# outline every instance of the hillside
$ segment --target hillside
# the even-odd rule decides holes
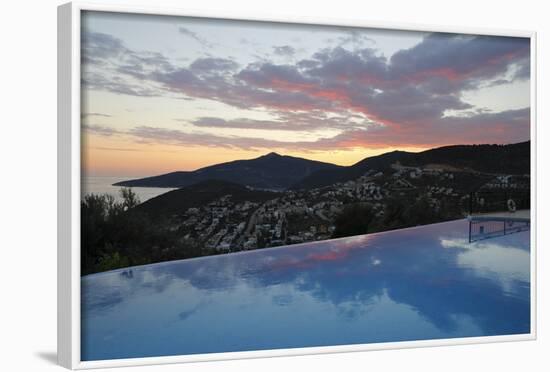
[[[277,197],[279,193],[259,190],[252,190],[244,186],[226,181],[214,180],[209,180],[168,192],[151,199],[137,206],[135,210],[144,212],[150,216],[154,217],[171,215],[185,212],[189,208],[200,207],[225,195],[231,195],[232,200],[236,202],[246,201],[255,202],[263,202]]]
[[[280,191],[288,189],[308,189],[327,186],[339,182],[354,180],[370,170],[378,170],[383,171],[398,161],[401,165],[424,167],[430,165],[446,169],[470,171],[498,174],[530,174],[530,141],[506,145],[460,145],[446,146],[417,153],[395,151],[366,158],[350,166],[338,166],[333,164],[271,153],[251,160],[240,160],[214,165],[189,172],[174,172],[157,176],[120,182],[115,186],[136,187],[170,187],[179,188],[210,180],[221,180],[260,189]]]
[[[189,172],[174,172],[157,176],[119,182],[114,186],[137,187],[168,187],[179,188],[209,180],[221,180],[249,186],[257,189],[278,190],[283,190],[288,188],[309,175],[322,170],[333,170],[342,168],[338,165],[288,156],[283,156],[276,153],[272,153],[250,160],[239,160],[210,166]]]
[[[432,149],[417,153],[398,151],[387,153],[377,156],[365,158],[353,165],[330,170],[320,170],[304,178],[292,186],[293,189],[307,189],[327,186],[339,182],[343,182],[356,179],[369,170],[378,170],[382,171],[389,168],[393,164],[397,162],[405,166],[426,166],[432,164],[464,170],[498,174],[512,174],[517,175],[530,173],[530,141],[506,145],[461,145],[448,146]]]
[[[401,151],[395,151],[376,156],[366,158],[351,166],[328,170],[321,170],[305,177],[297,183],[292,186],[292,189],[307,189],[321,187],[331,185],[338,182],[344,182],[349,180],[353,180],[360,177],[366,172],[371,169],[381,170],[382,171],[388,168],[394,163],[400,160],[400,162],[415,154]]]
[[[465,145],[449,146],[427,150],[416,154],[408,160],[403,162],[404,165],[444,164],[460,168],[469,169],[480,172],[493,173],[516,174],[530,174],[530,141],[506,145]]]

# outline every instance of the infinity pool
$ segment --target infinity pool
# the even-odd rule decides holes
[[[528,231],[468,244],[468,221],[461,220],[420,227],[328,241],[156,264],[86,276],[82,278],[82,360],[94,360],[336,345],[530,333],[530,248]]]

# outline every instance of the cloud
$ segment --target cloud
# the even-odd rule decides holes
[[[141,149],[128,148],[114,147],[103,147],[100,146],[91,148],[102,151],[108,151],[127,152],[143,152],[143,150]]]
[[[197,34],[184,27],[180,26],[178,29],[179,32],[196,40],[198,41],[202,40],[197,36]]]
[[[236,75],[237,78],[255,87],[275,89],[280,88],[284,90],[303,90],[316,84],[317,82],[302,73],[293,65],[278,65],[271,63],[264,63],[260,64],[253,64],[242,70]],[[279,84],[283,86],[278,86]]]
[[[529,58],[530,52],[530,44],[528,39],[490,36],[469,36],[439,33],[433,33],[424,38],[422,42],[412,48],[396,52],[389,61],[394,79],[401,79],[422,84],[434,79],[447,82],[447,92],[455,92],[465,89],[472,89],[478,86],[480,81],[494,78],[505,73],[511,65]]]
[[[531,59],[526,56],[524,59],[519,61],[516,65],[516,69],[514,77],[514,79],[522,80],[526,80],[530,78],[530,72],[531,74],[530,65],[530,60]]]
[[[92,125],[84,124],[86,125],[82,125],[83,130],[84,130],[90,133],[102,136],[111,136],[116,135],[124,133],[122,132],[110,127],[98,125]]]
[[[179,33],[197,41],[200,44],[209,48],[211,48],[213,45],[205,39],[201,37],[196,33],[182,26],[181,25],[178,29]]]
[[[329,141],[344,147],[359,147],[372,148],[392,146],[399,147],[430,147],[455,144],[514,143],[529,140],[530,122],[530,109],[526,109],[512,110],[496,113],[488,113],[476,114],[469,117],[446,117],[437,121],[421,123],[413,126],[404,125],[396,127],[378,126],[368,130],[357,130],[347,131]]]
[[[191,132],[182,130],[147,126],[139,126],[124,132],[98,126],[86,127],[93,133],[106,136],[117,135],[129,136],[139,143],[154,144],[168,144],[189,147],[194,146],[258,151],[268,149],[279,149],[289,151],[313,152],[320,151],[349,150],[360,148],[414,147],[430,147],[434,144],[446,145],[461,143],[477,144],[490,143],[513,143],[526,140],[529,136],[530,109],[510,110],[498,113],[487,113],[477,114],[470,117],[447,117],[436,123],[426,123],[420,127],[406,127],[392,128],[372,123],[367,126],[350,126],[345,130],[331,137],[325,137],[310,141],[285,141],[266,138],[218,135],[210,132]],[[193,124],[199,127],[257,128],[263,125],[272,125],[272,121],[265,121],[245,119],[229,120],[207,117],[196,120]]]
[[[290,57],[294,56],[295,52],[296,54],[296,49],[291,46],[287,45],[283,45],[285,46],[274,46],[273,49],[274,53],[279,56]]]
[[[81,82],[85,89],[109,91],[113,93],[147,97],[161,95],[159,91],[150,84],[144,85],[143,80],[149,79],[151,72],[158,69],[167,70],[171,68],[167,58],[160,53],[152,52],[136,52],[126,47],[120,39],[107,34],[91,32],[84,32],[82,38],[82,72]]]
[[[327,128],[321,123],[311,125],[301,126],[297,123],[286,121],[264,120],[257,120],[246,118],[241,118],[229,120],[213,117],[202,117],[192,121],[193,126],[208,128],[222,128],[245,129],[277,130],[290,130],[295,131],[299,129]]]
[[[321,110],[314,110],[306,112],[287,112],[283,111],[275,112],[276,120],[261,120],[246,118],[240,118],[228,120],[216,117],[201,117],[189,123],[197,127],[210,128],[254,129],[268,130],[307,131],[323,129],[337,129],[342,131],[352,129],[355,127],[365,128],[371,125],[375,125],[369,119],[361,115],[356,115],[352,113],[345,113],[341,116],[329,116]]]
[[[81,57],[83,63],[101,64],[105,61],[112,58],[116,58],[127,51],[121,40],[108,34],[96,32],[82,32],[81,49]]]
[[[389,75],[389,67],[385,57],[376,55],[374,50],[369,48],[352,52],[341,47],[328,48],[314,54],[313,57],[318,63],[303,71],[309,75],[318,77],[328,81],[340,82],[345,80],[387,86]]]
[[[359,29],[353,29],[345,28],[341,29],[347,34],[345,36],[341,36],[337,38],[338,44],[342,46],[350,45],[356,49],[364,47],[367,44],[375,44],[375,41],[367,36],[366,34]]]
[[[81,83],[84,89],[108,91],[112,93],[143,97],[150,97],[157,96],[161,94],[158,90],[124,79],[118,76],[108,76],[89,71],[83,71],[81,81]]]
[[[257,137],[225,136],[205,132],[199,133],[173,129],[145,126],[141,126],[132,129],[125,134],[135,138],[138,143],[149,144],[158,144],[158,143],[189,147],[211,147],[216,148],[239,149],[251,151],[258,151],[266,149],[278,149],[290,151],[302,151],[306,152],[330,150],[346,150],[354,147],[346,143],[347,139],[338,137],[321,139],[316,141],[283,141]]]
[[[215,58],[209,57],[207,58],[200,58],[194,61],[190,66],[190,70],[195,72],[199,74],[204,73],[227,73],[233,71],[237,69],[239,65],[232,60],[223,58]]]
[[[92,112],[90,113],[82,113],[81,116],[82,119],[90,117],[112,117],[112,115],[103,113]]]
[[[406,146],[434,146],[453,143],[474,143],[489,142],[502,143],[523,141],[529,138],[529,108],[493,113],[485,112],[461,100],[462,92],[492,85],[505,84],[530,78],[529,39],[516,38],[439,34],[428,35],[414,47],[396,52],[389,60],[372,48],[347,49],[341,45],[323,49],[293,64],[278,64],[272,61],[260,61],[241,67],[233,60],[219,57],[198,58],[186,66],[176,65],[160,54],[129,50],[119,39],[100,34],[87,36],[83,84],[88,88],[139,96],[171,96],[190,99],[197,98],[212,100],[242,109],[261,109],[274,116],[273,120],[256,120],[249,118],[226,119],[211,117],[197,118],[190,123],[199,128],[268,129],[294,131],[336,129],[341,133],[333,138],[325,138],[316,142],[286,143],[264,139],[219,138],[206,133],[168,132],[160,128],[140,127],[130,134],[144,141],[150,140],[191,145],[195,142],[212,146],[250,148],[261,146],[283,146],[310,150],[359,147]],[[469,112],[468,116],[448,117],[445,112]],[[292,47],[279,46],[273,48],[280,53],[290,53]],[[180,32],[194,38],[199,36],[183,27]]]
[[[232,136],[221,136],[209,133],[199,133],[187,132],[179,130],[164,128],[145,126],[141,126],[133,128],[126,134],[135,138],[138,143],[159,143],[176,145],[189,147],[198,146],[221,148],[235,148],[251,150],[255,150],[267,148],[274,148],[281,144],[279,141],[260,138],[251,138]]]

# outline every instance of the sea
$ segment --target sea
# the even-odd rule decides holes
[[[87,194],[107,194],[112,195],[115,199],[115,201],[123,201],[120,192],[122,187],[118,186],[113,186],[114,183],[132,179],[140,178],[142,177],[122,177],[100,176],[87,176],[82,177],[81,192],[82,199]],[[141,202],[143,202],[175,189],[172,188],[142,187],[132,187],[131,189],[135,192]]]

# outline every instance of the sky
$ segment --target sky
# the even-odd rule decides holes
[[[367,157],[395,150],[417,151],[451,144],[512,143],[530,140],[530,40],[520,38],[306,25],[86,11],[82,17],[81,53],[82,65],[82,152],[83,170],[87,175],[122,176],[148,176],[179,170],[191,170],[226,161],[255,158],[271,152],[345,165],[350,165]]]

